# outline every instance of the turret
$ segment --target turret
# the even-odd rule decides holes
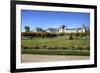
[[[82,26],[82,32],[86,33],[84,32],[86,32],[86,27],[83,23]]]

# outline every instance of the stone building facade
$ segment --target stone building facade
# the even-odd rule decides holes
[[[89,31],[89,29],[87,29],[85,25],[81,25],[83,26],[80,28],[70,28],[72,29],[65,27],[67,26],[63,25],[58,28],[49,28],[46,30],[41,29],[43,28],[37,28],[33,31],[36,32],[42,32],[55,33],[86,33],[84,32]]]

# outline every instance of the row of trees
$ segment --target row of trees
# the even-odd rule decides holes
[[[23,37],[27,37],[33,39],[31,38],[37,37],[44,38],[48,38],[61,37],[69,37],[69,39],[73,39],[75,37],[79,38],[80,36],[80,38],[89,36],[90,35],[89,32],[83,33],[55,33],[41,32],[22,32],[21,35]]]
[[[90,35],[90,33],[91,32],[87,31],[84,33],[55,33],[41,32],[30,32],[30,27],[29,26],[25,26],[25,32],[22,32],[21,35],[22,37],[26,37],[32,39],[34,37],[47,38],[61,37],[65,36],[63,37],[69,37],[69,39],[74,39],[75,37],[79,38],[86,37]],[[63,29],[65,26],[62,26]]]
[[[50,38],[55,37],[57,37],[57,34],[53,33],[41,32],[23,32],[22,31],[21,36],[33,38],[34,37],[46,38],[45,37],[49,38],[50,36]]]

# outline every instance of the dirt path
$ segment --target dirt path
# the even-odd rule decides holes
[[[29,62],[42,62],[55,61],[64,61],[67,60],[65,61],[74,60],[87,60],[91,57],[87,56],[65,56],[51,55],[40,55],[26,54],[22,54],[22,63],[26,63],[24,62],[28,63]]]

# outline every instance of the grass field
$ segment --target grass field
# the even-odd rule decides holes
[[[66,46],[64,47],[76,46],[80,47],[89,46],[90,42],[89,40],[85,39],[72,40],[68,40],[64,38],[63,39],[61,38],[62,39],[58,38],[60,39],[56,38],[43,38],[45,39],[37,38],[33,38],[32,40],[28,39],[27,40],[23,40],[21,41],[22,45],[27,46],[34,46],[35,45],[40,46],[44,45],[53,46]],[[88,49],[87,51],[81,50],[83,51],[75,50],[69,50],[71,49],[67,50],[61,50],[63,49],[59,50],[52,50],[48,49],[50,50],[45,50],[45,48],[43,49],[37,49],[39,50],[35,49],[30,49],[32,48],[28,49],[22,49],[22,53],[25,54],[34,54],[49,55],[76,55],[85,56],[89,56],[90,55],[90,51]]]
[[[42,45],[56,46],[60,45],[63,46],[68,46],[66,47],[74,45],[77,46],[83,47],[84,46],[88,46],[90,43],[90,41],[86,39],[82,40],[78,39],[80,40],[68,40],[64,39],[52,38],[43,38],[45,39],[38,38],[34,38],[31,40],[22,40],[22,45],[30,46],[37,45],[41,46]]]

